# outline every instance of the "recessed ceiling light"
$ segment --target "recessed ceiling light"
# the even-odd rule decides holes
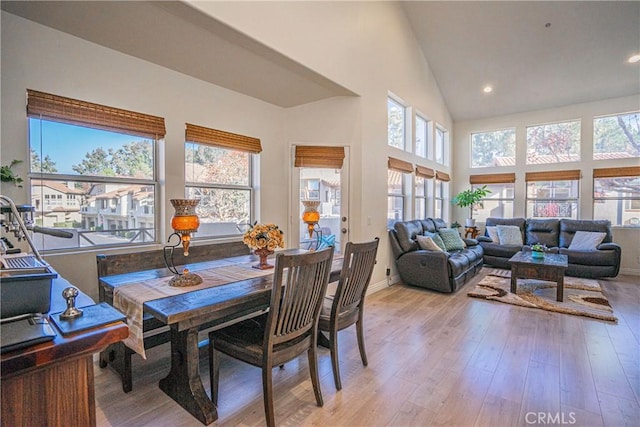
[[[490,85],[488,85],[484,87],[483,90],[484,93],[491,93],[493,91],[493,87]]]
[[[635,63],[640,62],[640,54],[637,54],[633,55],[628,58],[628,62],[631,63]]]

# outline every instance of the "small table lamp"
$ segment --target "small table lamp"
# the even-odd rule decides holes
[[[176,247],[182,245],[185,257],[188,256],[188,250],[191,238],[191,233],[197,232],[199,225],[199,219],[195,211],[195,209],[199,202],[199,199],[171,199],[170,201],[175,210],[174,214],[171,220],[171,225],[174,231],[168,238],[168,244],[175,235],[180,240],[172,246],[168,245],[163,248],[166,267],[174,274],[168,285],[178,287],[194,286],[202,283],[202,279],[199,275],[192,273],[185,267],[182,273],[178,272],[174,264],[173,257],[173,252]],[[169,254],[169,259],[166,255]]]
[[[312,239],[314,230],[320,219],[320,214],[317,209],[320,205],[320,201],[303,200],[302,202],[305,208],[302,216],[302,220],[308,225],[309,238]],[[320,244],[321,238],[321,231],[317,229],[317,241],[316,248],[318,248]]]

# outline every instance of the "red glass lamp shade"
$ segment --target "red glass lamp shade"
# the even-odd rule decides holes
[[[313,234],[314,226],[319,222],[320,218],[320,214],[317,209],[320,204],[320,201],[314,201],[304,200],[302,202],[305,208],[302,217],[303,222],[308,224],[309,237],[311,238]]]
[[[181,236],[182,245],[184,250],[184,255],[188,257],[188,248],[190,244],[191,237],[191,233],[197,232],[199,225],[199,219],[195,211],[195,209],[199,202],[199,199],[171,199],[170,201],[175,209],[175,213],[171,220],[171,225],[174,231]]]

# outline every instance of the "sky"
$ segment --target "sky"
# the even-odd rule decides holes
[[[106,152],[110,148],[117,149],[128,143],[145,139],[141,137],[128,135],[84,127],[37,119],[29,119],[29,133],[30,147],[38,153],[42,161],[48,155],[56,163],[57,173],[78,175],[72,170],[72,166],[81,163],[86,154],[101,146]]]

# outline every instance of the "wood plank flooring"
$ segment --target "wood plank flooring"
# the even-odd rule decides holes
[[[320,347],[319,367],[324,403],[322,409],[316,406],[309,378],[306,356],[273,371],[276,423],[285,426],[525,426],[533,425],[637,426],[640,419],[640,277],[626,276],[600,281],[619,320],[618,324],[470,298],[465,295],[481,278],[482,273],[453,296],[397,284],[367,297],[365,320],[368,367],[361,366],[354,327],[339,333],[340,359],[343,389],[336,393],[333,381],[329,351]],[[98,426],[202,426],[158,388],[158,381],[169,372],[169,345],[163,345],[148,351],[148,361],[135,356],[133,391],[125,395],[115,372],[95,366]],[[260,370],[225,357],[221,365],[219,416],[215,426],[260,426],[265,424]],[[200,368],[205,388],[209,389],[207,356],[203,351]]]

